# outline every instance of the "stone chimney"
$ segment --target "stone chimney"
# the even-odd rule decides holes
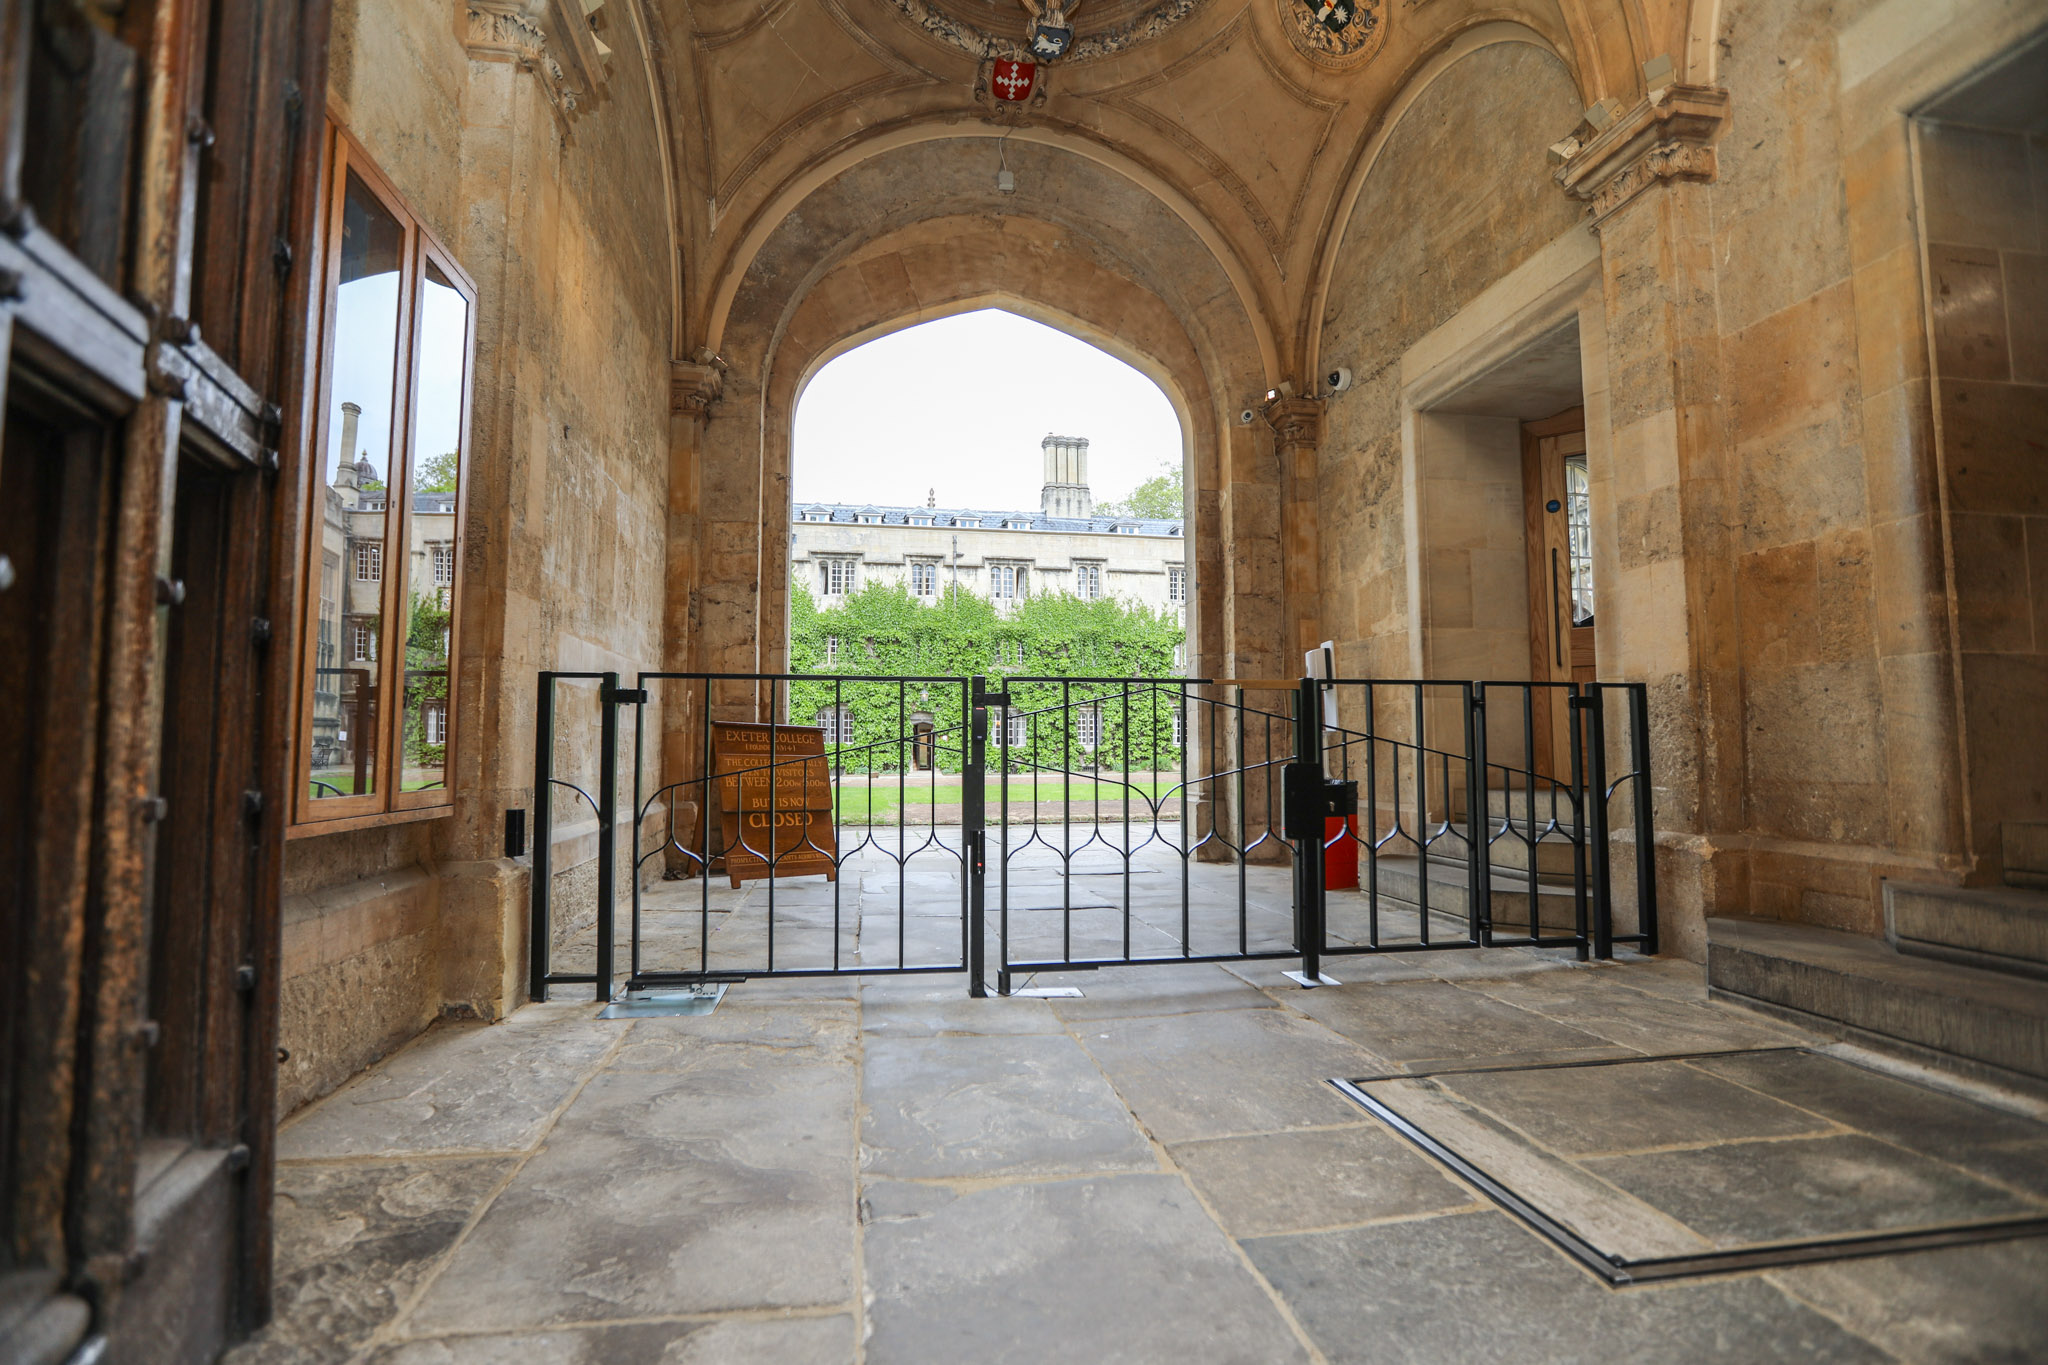
[[[1042,442],[1044,469],[1041,509],[1045,516],[1085,519],[1093,515],[1093,502],[1088,483],[1087,465],[1088,439],[1048,434]]]
[[[353,402],[343,402],[341,406],[341,429],[336,448],[340,453],[335,465],[333,486],[354,488],[357,484],[354,460],[361,407]]]

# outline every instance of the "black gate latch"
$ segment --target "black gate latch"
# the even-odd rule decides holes
[[[1324,819],[1352,816],[1357,813],[1357,782],[1349,780],[1317,778],[1317,769],[1305,764],[1289,764],[1283,770],[1283,836],[1290,839],[1321,838]]]

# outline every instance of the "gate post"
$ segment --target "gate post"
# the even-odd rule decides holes
[[[968,963],[970,998],[983,998],[987,995],[983,960],[985,896],[986,792],[985,771],[989,696],[984,675],[973,675],[969,700],[968,735],[962,781],[962,826],[965,849],[966,922],[963,926],[963,953]]]
[[[1593,910],[1593,957],[1605,961],[1613,957],[1613,913],[1611,879],[1611,846],[1607,806],[1606,751],[1604,716],[1604,699],[1595,683],[1582,701],[1586,714],[1586,742],[1588,754],[1587,813],[1587,836],[1590,842]]]
[[[598,818],[597,926],[595,999],[600,1002],[610,1001],[614,971],[614,915],[616,888],[616,822],[619,673],[603,673],[600,689],[600,758],[597,800]]]
[[[1284,796],[1293,808],[1298,833],[1297,848],[1295,923],[1296,945],[1302,954],[1301,983],[1305,987],[1321,985],[1320,954],[1325,935],[1324,818],[1325,792],[1322,753],[1320,684],[1315,678],[1303,677],[1297,694],[1294,761],[1289,774],[1294,780],[1294,790]]]
[[[535,722],[535,752],[533,774],[533,843],[530,867],[530,892],[529,997],[536,1002],[547,1001],[551,943],[550,906],[554,675],[544,670],[539,675]]]

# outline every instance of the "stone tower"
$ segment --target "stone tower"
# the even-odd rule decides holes
[[[1045,516],[1085,519],[1093,515],[1093,503],[1088,483],[1087,463],[1088,439],[1048,434],[1041,443],[1044,457],[1044,481],[1042,491],[1042,511]]]

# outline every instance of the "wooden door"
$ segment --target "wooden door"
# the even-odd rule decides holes
[[[1532,679],[1540,682],[1588,684],[1595,679],[1595,618],[1590,539],[1590,492],[1583,408],[1574,407],[1547,419],[1523,424],[1523,457]],[[1569,777],[1568,716],[1561,687],[1540,698],[1534,759],[1538,770],[1563,780]]]
[[[0,1169],[0,1358],[206,1361],[268,1316],[281,868],[289,763],[296,476],[304,424],[320,95],[326,85],[326,0],[12,0],[0,8],[0,659]]]

